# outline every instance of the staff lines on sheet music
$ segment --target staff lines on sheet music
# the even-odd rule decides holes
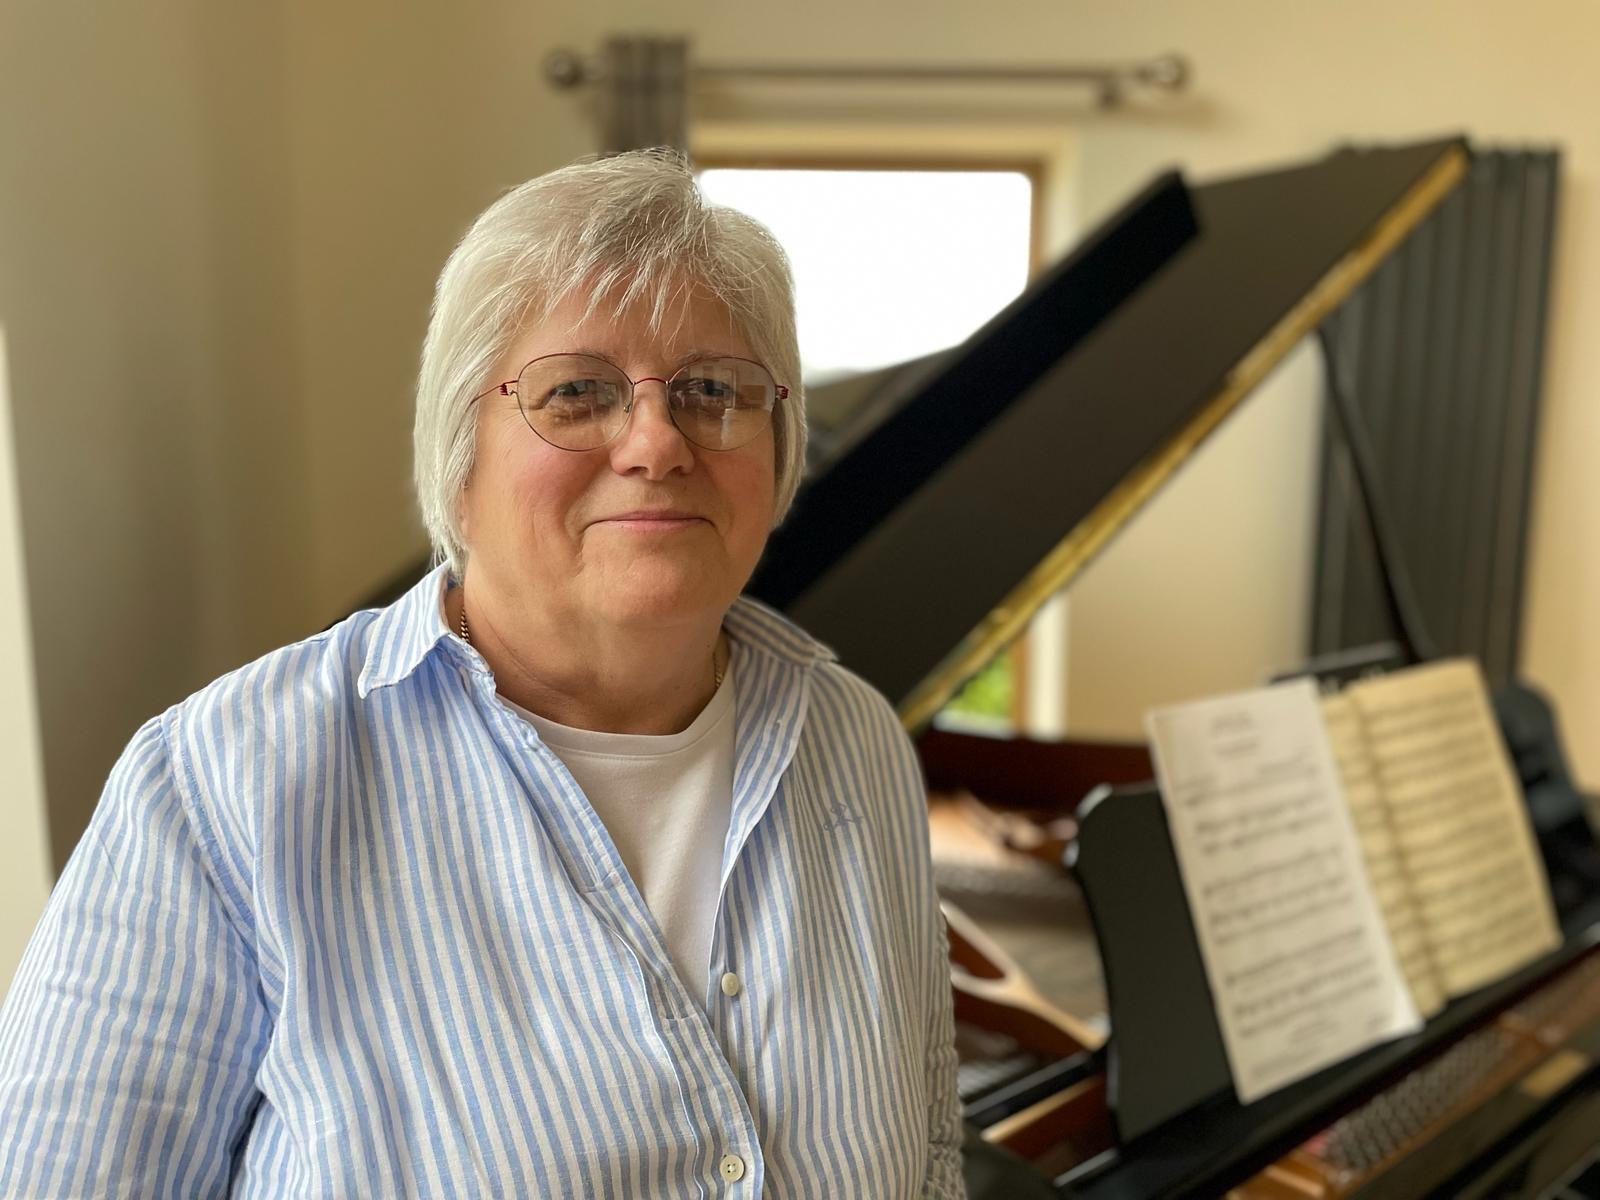
[[[1378,880],[1385,880],[1404,876],[1406,864],[1397,847],[1390,841],[1384,841],[1381,852],[1367,851],[1365,858],[1368,876],[1376,884]]]
[[[1426,920],[1436,926],[1446,915],[1460,912],[1476,916],[1478,908],[1489,900],[1485,893],[1497,891],[1490,884],[1500,881],[1502,887],[1510,887],[1509,881],[1522,881],[1527,868],[1517,859],[1500,859],[1471,872],[1451,871],[1451,867],[1471,860],[1470,855],[1453,862],[1414,872],[1414,894]]]
[[[1336,870],[1325,870],[1312,875],[1292,890],[1266,892],[1253,899],[1237,899],[1232,906],[1216,911],[1211,927],[1217,931],[1236,926],[1238,922],[1252,920],[1256,914],[1300,903],[1305,896],[1326,888],[1330,884],[1349,883],[1347,876]]]
[[[1405,862],[1398,850],[1390,843],[1386,843],[1389,847],[1386,852],[1378,856],[1369,856],[1366,860],[1367,872],[1370,880],[1404,878],[1405,872]]]
[[[1313,791],[1286,797],[1272,805],[1254,809],[1247,809],[1224,818],[1210,818],[1196,823],[1193,831],[1203,851],[1210,856],[1223,850],[1240,851],[1265,840],[1273,840],[1314,828],[1335,818],[1318,803],[1319,798]]]
[[[1198,809],[1216,800],[1237,801],[1236,807],[1250,803],[1249,797],[1256,792],[1277,788],[1286,784],[1319,777],[1315,763],[1297,755],[1289,759],[1264,763],[1245,780],[1218,779],[1218,772],[1211,771],[1171,781],[1169,787],[1172,799],[1183,809]]]
[[[1204,853],[1213,856],[1224,851],[1232,853],[1242,852],[1264,841],[1276,839],[1314,829],[1336,819],[1325,813],[1316,813],[1309,816],[1281,822],[1277,826],[1260,828],[1238,834],[1224,841],[1219,839],[1203,840],[1198,844]]]
[[[1293,1041],[1287,1050],[1268,1057],[1247,1067],[1244,1072],[1244,1077],[1248,1082],[1263,1078],[1273,1078],[1279,1074],[1295,1070],[1301,1064],[1311,1059],[1315,1051],[1315,1042],[1307,1039]]]
[[[1457,738],[1444,739],[1407,752],[1404,759],[1379,768],[1378,776],[1384,788],[1390,792],[1411,785],[1420,780],[1433,784],[1441,784],[1446,780],[1465,774],[1497,770],[1499,764],[1494,756],[1484,752],[1480,737],[1465,734]]]
[[[1219,947],[1227,947],[1242,940],[1255,940],[1280,927],[1297,925],[1312,917],[1338,907],[1352,898],[1353,891],[1347,879],[1330,877],[1315,882],[1284,896],[1274,896],[1250,905],[1239,906],[1240,919],[1250,921],[1255,910],[1294,903],[1295,907],[1283,912],[1257,919],[1241,927],[1232,926],[1233,911],[1218,914],[1212,925],[1214,939]]]
[[[1416,734],[1425,736],[1434,733],[1443,723],[1460,721],[1478,724],[1482,715],[1481,707],[1473,696],[1453,693],[1378,703],[1358,698],[1357,705],[1369,741],[1382,743]]]
[[[1500,781],[1494,776],[1480,775],[1461,785],[1445,789],[1422,791],[1394,796],[1391,800],[1391,819],[1402,842],[1415,838],[1417,828],[1436,828],[1441,825],[1454,822],[1465,810],[1501,811],[1497,801],[1501,787]]]
[[[1404,873],[1398,870],[1388,872],[1381,876],[1377,876],[1369,869],[1369,880],[1381,903],[1389,899],[1400,899],[1406,902],[1398,913],[1394,914],[1395,919],[1408,922],[1413,919],[1407,911],[1415,907],[1412,903],[1412,893]]]
[[[1502,915],[1489,925],[1488,929],[1475,929],[1455,939],[1444,942],[1435,956],[1441,970],[1451,970],[1463,962],[1474,962],[1493,952],[1502,952],[1509,947],[1519,947],[1528,934],[1542,930],[1541,914],[1537,910],[1524,909]],[[1490,931],[1496,928],[1502,929],[1498,936],[1489,936]]]
[[[1493,859],[1503,859],[1507,857],[1500,849],[1501,839],[1515,830],[1513,824],[1498,809],[1482,809],[1464,818],[1448,832],[1427,838],[1419,837],[1402,842],[1400,849],[1408,868],[1414,873],[1425,873],[1437,868],[1438,863],[1482,855],[1486,843]]]
[[[1317,803],[1319,797],[1314,790],[1293,792],[1246,807],[1236,807],[1232,810],[1195,818],[1192,823],[1196,835],[1215,836],[1221,831],[1231,826],[1243,824],[1270,824],[1282,814],[1301,810]]]
[[[1422,926],[1418,920],[1412,919],[1403,924],[1392,927],[1390,933],[1397,955],[1403,960],[1414,959],[1420,954],[1428,951],[1428,943]]]
[[[1457,878],[1443,886],[1421,887],[1417,889],[1417,903],[1430,925],[1437,929],[1453,920],[1464,919],[1475,924],[1483,919],[1480,909],[1485,903],[1485,893],[1509,890],[1510,886],[1524,880],[1528,868],[1519,860],[1501,860],[1463,879]],[[1496,882],[1500,888],[1491,888]]]
[[[1354,819],[1356,834],[1364,834],[1378,830],[1389,833],[1389,812],[1378,799],[1378,792],[1374,791],[1362,796],[1359,804],[1353,800],[1350,804],[1350,819]],[[1343,796],[1350,800],[1351,788],[1347,785]]]
[[[1524,907],[1519,907],[1494,914],[1492,918],[1476,920],[1441,941],[1443,949],[1452,949],[1477,942],[1493,942],[1500,939],[1497,930],[1517,930],[1526,924],[1531,916],[1537,916],[1537,911]]]
[[[1278,951],[1256,962],[1237,965],[1223,972],[1223,980],[1230,988],[1243,985],[1263,986],[1259,981],[1274,971],[1289,967],[1310,957],[1330,957],[1339,952],[1354,952],[1365,939],[1365,930],[1358,926],[1347,926],[1317,939],[1299,945],[1290,951]]]
[[[1311,1006],[1324,1004],[1328,998],[1328,989],[1340,984],[1358,986],[1366,976],[1355,956],[1348,956],[1334,962],[1323,964],[1320,970],[1274,990],[1241,1001],[1232,1007],[1232,1014],[1242,1021],[1256,1021],[1257,1028],[1278,1026],[1297,1013]],[[1245,1026],[1242,1031],[1248,1034],[1251,1027]],[[1352,959],[1359,965],[1351,970]]]
[[[1454,854],[1438,853],[1424,865],[1409,864],[1413,888],[1420,900],[1443,896],[1456,906],[1465,907],[1476,901],[1475,891],[1481,890],[1481,881],[1502,873],[1520,876],[1526,868],[1519,858],[1499,855],[1486,859],[1482,852],[1469,846]]]
[[[1230,878],[1208,881],[1200,889],[1202,895],[1209,900],[1230,889],[1272,882],[1270,877],[1282,871],[1298,869],[1318,860],[1330,856],[1338,858],[1337,850],[1322,848],[1312,848],[1281,861],[1261,864]]]
[[[1294,1022],[1295,1018],[1307,1012],[1318,1014],[1320,1020],[1326,1020],[1329,1007],[1345,999],[1371,989],[1379,982],[1376,972],[1368,968],[1349,972],[1329,973],[1316,977],[1316,982],[1342,985],[1329,990],[1320,989],[1313,994],[1308,994],[1293,1007],[1277,1013],[1263,1016],[1255,1021],[1242,1020],[1238,1032],[1244,1037],[1254,1037],[1266,1031],[1280,1029]],[[1295,1030],[1294,1041],[1302,1040],[1309,1031],[1302,1028]]]

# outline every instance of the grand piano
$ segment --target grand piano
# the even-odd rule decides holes
[[[893,700],[923,754],[935,834],[977,828],[990,838],[996,860],[1028,861],[1011,893],[989,897],[958,874],[944,874],[974,1197],[1600,1196],[1600,979],[1600,857],[1547,709],[1531,689],[1509,687],[1495,701],[1529,800],[1563,930],[1562,947],[1509,977],[1452,1002],[1417,1034],[1376,1048],[1246,1106],[1228,1084],[1182,891],[1176,888],[1145,747],[970,736],[939,727],[933,718],[964,683],[1027,628],[1044,603],[1076,578],[1300,340],[1316,333],[1463,181],[1471,156],[1464,142],[1340,151],[1314,162],[1193,187],[1176,172],[1157,178],[962,347],[824,395],[811,477],[748,589],[789,614]],[[1061,918],[1024,953],[985,927],[1011,903]],[[1096,844],[1082,802],[1093,793],[1093,811],[1145,822]],[[1400,639],[1397,662],[1427,657],[1420,638]],[[1116,892],[1132,867],[1148,868],[1138,894]],[[1118,844],[1130,861],[1106,861]]]

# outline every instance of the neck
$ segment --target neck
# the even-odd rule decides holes
[[[543,718],[576,728],[630,734],[672,734],[687,728],[715,695],[715,672],[726,669],[727,653],[720,636],[720,617],[668,626],[574,628],[564,623],[558,632],[534,627],[524,618],[501,610],[492,596],[455,586],[447,593],[445,604],[448,626],[459,635],[463,603],[467,610],[469,641],[491,667],[499,694]]]

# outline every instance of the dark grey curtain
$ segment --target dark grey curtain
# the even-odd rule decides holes
[[[687,101],[688,51],[685,39],[619,35],[606,40],[600,93],[603,151],[608,154],[657,146],[671,146],[687,151]]]
[[[1371,438],[1383,495],[1425,625],[1441,652],[1479,657],[1493,684],[1515,676],[1559,165],[1557,151],[1475,151],[1468,176],[1444,203],[1331,319],[1329,325],[1345,385],[1353,394]],[[1379,597],[1377,567],[1346,453],[1331,416],[1325,417],[1311,653],[1317,656],[1390,639],[1393,635]]]

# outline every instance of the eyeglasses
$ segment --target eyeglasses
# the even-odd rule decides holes
[[[633,380],[612,362],[586,354],[553,354],[531,360],[517,376],[473,398],[474,402],[490,394],[514,395],[527,425],[544,441],[563,450],[584,451],[599,448],[617,436],[631,418],[637,385],[651,380],[665,384],[670,420],[689,442],[708,450],[732,450],[752,442],[769,426],[776,401],[787,398],[790,389],[777,384],[763,364],[741,358],[724,356],[693,360],[678,369],[670,378],[649,377]]]

